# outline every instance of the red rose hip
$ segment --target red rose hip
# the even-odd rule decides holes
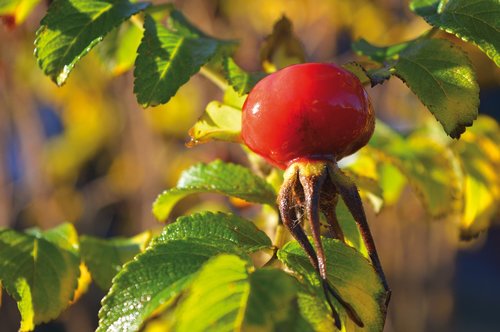
[[[287,67],[264,78],[251,90],[243,107],[242,128],[242,139],[249,148],[276,166],[286,169],[278,197],[278,206],[282,223],[290,232],[305,251],[312,265],[321,278],[321,284],[337,328],[341,330],[340,316],[330,297],[335,298],[352,321],[362,328],[364,319],[338,293],[328,279],[327,264],[321,237],[325,235],[345,242],[343,231],[335,215],[335,207],[340,195],[353,216],[362,236],[374,269],[378,273],[385,288],[387,303],[390,294],[368,225],[360,197],[354,182],[338,168],[337,161],[366,145],[373,133],[375,123],[373,110],[366,92],[357,77],[342,68],[332,64],[309,63]],[[302,221],[307,222],[312,236],[311,242],[301,225]],[[320,214],[325,217],[327,234],[321,233]]]
[[[337,160],[355,152],[367,143],[374,130],[374,114],[367,94],[357,77],[340,67],[333,64],[308,63],[287,67],[264,78],[252,89],[243,107],[242,137],[247,146],[273,164],[284,169],[293,161],[299,158]]]

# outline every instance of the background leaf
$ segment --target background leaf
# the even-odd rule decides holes
[[[7,25],[7,26],[12,28],[21,24],[25,21],[26,18],[40,1],[41,0],[3,0],[0,4],[0,16]]]
[[[80,241],[80,245],[81,255],[83,260],[90,271],[92,278],[102,289],[106,290],[110,288],[112,279],[120,270],[125,263],[129,261],[137,254],[143,250],[151,238],[151,232],[145,232],[130,238],[122,238],[102,239],[89,236],[81,236]]]
[[[144,2],[132,3],[126,0],[109,1],[103,0],[57,0],[52,3],[46,15],[42,20],[35,42],[35,53],[40,67],[46,75],[50,76],[52,80],[60,86],[65,82],[69,74],[78,60],[85,55],[109,32],[131,16],[146,8],[149,4]]]
[[[467,126],[472,125],[473,120],[477,118],[479,103],[479,89],[476,79],[474,70],[466,54],[454,44],[444,39],[418,39],[413,41],[386,47],[377,47],[369,44],[363,40],[356,42],[352,47],[359,53],[365,55],[378,62],[387,63],[394,68],[392,73],[404,81],[441,124],[448,135],[454,138],[459,138]]]
[[[17,301],[19,310],[21,314],[21,330],[33,330],[35,325],[56,318],[69,304],[73,297],[76,288],[79,275],[79,263],[77,235],[72,225],[66,223],[62,225],[46,232],[34,231],[30,234],[20,233],[10,229],[0,230],[0,279],[7,292]]]
[[[242,166],[217,160],[208,164],[198,164],[190,168],[183,172],[179,180],[176,188],[168,190],[159,195],[153,205],[153,213],[157,219],[162,221],[166,219],[170,213],[174,205],[181,199],[191,194],[207,192],[218,193],[242,199],[251,202],[274,205],[276,197],[273,189],[265,180],[255,175],[248,169]]]
[[[106,36],[102,42],[97,45],[96,50],[99,57],[105,66],[112,74],[117,75],[124,73],[133,66],[136,58],[136,52],[140,44],[143,33],[143,30],[138,27],[134,24],[128,21],[121,24],[118,28],[112,31]]]
[[[332,286],[336,288],[340,296],[353,307],[366,327],[360,328],[349,319],[343,308],[334,299],[334,304],[341,318],[344,331],[382,331],[384,325],[386,309],[385,303],[387,296],[379,278],[370,262],[354,249],[336,240],[323,238],[323,244],[327,260],[327,276]],[[286,266],[300,275],[306,281],[317,290],[321,289],[318,275],[314,270],[306,254],[297,242],[293,241],[288,243],[278,251],[278,257]]]
[[[497,66],[500,66],[500,3],[496,0],[450,0],[446,1],[434,0],[415,0],[410,3],[410,8],[419,15],[423,17],[428,23],[445,31],[451,33],[464,40],[475,44],[495,62]]]
[[[166,103],[189,78],[193,75],[216,54],[219,48],[225,46],[225,42],[203,35],[186,21],[180,12],[174,11],[170,20],[170,30],[157,22],[150,16],[146,14],[144,25],[145,32],[138,50],[134,73],[134,89],[138,102],[145,107]]]
[[[265,73],[259,72],[253,73],[249,73],[245,71],[236,64],[233,58],[229,57],[225,57],[223,65],[226,76],[229,83],[240,96],[248,94],[258,81],[265,77]]]
[[[189,131],[189,133],[191,140],[188,145],[193,146],[197,144],[204,143],[214,140],[217,140],[237,143],[241,142],[240,134],[241,130],[241,119],[242,115],[241,110],[217,101],[211,101],[206,107],[205,111],[201,117]]]
[[[132,261],[126,264],[114,279],[112,287],[106,296],[99,314],[100,319],[98,331],[118,330],[123,331],[136,331],[153,312],[176,298],[189,284],[203,264],[210,258],[223,253],[235,254],[242,257],[246,256],[245,251],[253,251],[257,247],[254,241],[262,241],[261,246],[265,247],[270,243],[269,239],[261,236],[251,237],[249,246],[249,239],[242,238],[239,227],[243,227],[240,219],[207,213],[180,218],[181,225],[172,224],[165,227],[163,232],[149,247],[145,252],[140,254]],[[204,226],[203,238],[199,239],[199,231],[195,228],[205,221],[208,224]],[[227,227],[227,222],[234,221],[233,227]],[[218,223],[218,217],[222,222]]]

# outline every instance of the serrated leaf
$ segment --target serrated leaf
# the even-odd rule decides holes
[[[78,246],[76,232],[70,224],[65,224],[46,232],[35,232],[34,234],[20,233],[10,229],[0,230],[0,280],[7,292],[17,301],[19,310],[21,314],[21,325],[20,329],[24,331],[33,330],[35,325],[56,318],[68,305],[72,299],[76,288],[79,275],[79,265],[80,261],[77,251]]]
[[[458,139],[468,125],[469,127],[477,117],[479,104],[479,89],[474,70],[466,54],[451,42],[439,39],[431,39],[417,42],[411,47],[402,52],[395,67],[396,75],[401,78],[428,108],[442,125],[448,135]]]
[[[149,3],[132,3],[127,0],[57,0],[52,3],[46,15],[42,20],[35,42],[35,52],[40,68],[59,86],[63,84],[76,63],[94,47],[105,35],[131,16],[146,8]]]
[[[405,82],[442,125],[447,134],[454,138],[458,138],[473,121],[477,117],[479,102],[479,87],[477,83],[474,70],[466,54],[454,44],[444,39],[421,39],[386,47],[377,47],[369,44],[363,40],[358,41],[353,48],[359,53],[365,55],[376,61],[392,66],[391,72]]]
[[[420,197],[427,212],[434,218],[438,218],[454,214],[460,212],[463,207],[463,173],[459,161],[449,148],[434,141],[419,135],[415,135],[407,140],[403,143],[398,143],[387,146],[380,151],[389,158],[385,160],[391,163],[399,169],[403,175],[407,178],[408,182]]]
[[[249,73],[245,71],[235,63],[234,59],[230,57],[225,57],[223,64],[226,77],[229,83],[240,96],[248,94],[258,81],[265,77],[265,73],[259,72],[253,73]]]
[[[139,47],[143,32],[140,28],[130,22],[124,22],[120,27],[110,32],[101,43],[97,45],[96,50],[99,57],[107,69],[114,75],[119,75],[125,72],[131,68],[135,61],[137,48]]]
[[[226,42],[202,35],[190,25],[186,26],[187,22],[180,13],[175,11],[171,16],[171,30],[165,27],[150,16],[146,14],[144,25],[145,32],[138,50],[134,73],[134,89],[138,102],[145,107],[166,103],[189,78],[199,71],[201,67],[209,61]]]
[[[248,261],[232,255],[220,255],[205,264],[187,292],[186,296],[177,310],[175,331],[233,331],[237,330],[276,331],[276,326],[288,318],[289,310],[295,295],[295,283],[293,279],[282,271],[274,269],[264,269],[250,273],[252,269]]]
[[[322,238],[327,261],[326,265],[328,278],[331,284],[338,292],[342,299],[351,305],[364,323],[364,328],[360,328],[348,318],[344,308],[334,300],[334,304],[341,318],[343,331],[382,331],[385,322],[386,308],[385,302],[387,298],[383,285],[370,262],[354,249],[337,240]],[[312,266],[306,254],[297,242],[293,241],[288,243],[278,251],[278,258],[289,268],[297,273],[316,289],[321,289],[319,278]]]
[[[12,28],[21,24],[25,21],[26,18],[40,1],[41,0],[3,0],[0,4],[0,18],[6,23],[8,27]]]
[[[129,261],[137,254],[143,250],[151,238],[150,232],[145,232],[130,238],[122,238],[102,239],[89,236],[81,236],[80,241],[80,245],[81,255],[83,260],[90,271],[93,279],[99,287],[106,290],[110,288],[112,279],[120,270],[125,263]]]
[[[234,254],[242,257],[246,257],[245,250],[255,248],[255,244],[247,245],[248,238],[241,240],[238,230],[242,225],[237,222],[233,225],[232,235],[225,222],[217,223],[214,214],[209,213],[180,218],[182,224],[176,227],[174,223],[165,227],[162,235],[153,241],[146,251],[136,256],[134,260],[126,264],[113,280],[113,284],[109,292],[104,299],[102,307],[99,314],[100,320],[97,331],[137,331],[148,317],[157,309],[176,298],[189,284],[198,271],[210,258],[223,253]],[[209,226],[204,228],[204,233],[201,239],[194,230],[195,225],[200,225],[205,220]],[[189,222],[195,223],[188,227]]]
[[[223,162],[218,160],[207,164],[198,164],[183,172],[178,182],[177,187],[166,191],[159,195],[153,205],[153,213],[158,220],[163,221],[167,218],[175,204],[183,198],[191,194],[208,192],[221,194],[242,199],[251,202],[271,205],[275,204],[276,196],[274,191],[270,185],[263,179],[255,175],[248,169],[239,165]]]
[[[217,101],[212,101],[207,106],[202,116],[189,131],[189,134],[192,140],[187,144],[190,146],[208,142],[214,140],[240,143],[241,139],[240,135],[241,129],[241,119],[242,115],[241,110]]]
[[[477,46],[500,67],[500,2],[497,0],[450,0],[446,1],[432,0],[415,0],[410,3],[410,8],[419,15],[423,17],[428,23],[445,31],[453,34],[462,39],[473,43]]]
[[[180,217],[175,222],[168,226],[154,242],[165,242],[170,240],[181,239],[192,241],[205,241],[208,234],[213,234],[210,240],[213,241],[221,240],[221,243],[229,243],[251,253],[262,249],[271,247],[272,243],[265,233],[260,230],[250,221],[232,214],[204,212],[204,213]]]

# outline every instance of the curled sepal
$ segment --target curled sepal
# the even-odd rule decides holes
[[[335,286],[328,278],[326,258],[321,237],[321,215],[325,217],[327,230],[329,237],[345,242],[344,234],[335,215],[335,209],[339,193],[353,217],[359,229],[373,267],[379,277],[386,294],[386,300],[384,307],[388,304],[390,293],[376,250],[374,242],[370,232],[358,190],[353,181],[343,174],[333,160],[307,160],[294,161],[287,169],[284,175],[284,181],[278,197],[278,203],[281,217],[284,224],[306,253],[314,269],[319,276],[321,284],[326,300],[330,307],[337,329],[341,328],[341,319],[333,301],[340,304],[347,315],[357,326],[363,327],[364,323],[354,307],[340,295]],[[304,220],[312,233],[312,244],[301,225]]]

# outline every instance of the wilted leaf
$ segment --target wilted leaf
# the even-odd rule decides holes
[[[261,62],[263,67],[266,72],[273,72],[290,65],[301,63],[305,62],[305,53],[300,39],[294,34],[292,22],[285,16],[284,16],[274,24],[272,33],[268,36],[266,38],[262,45],[260,55]]]

